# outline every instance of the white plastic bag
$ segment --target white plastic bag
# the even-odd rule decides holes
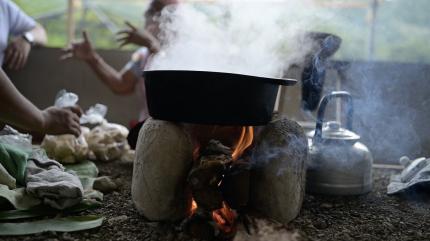
[[[27,152],[31,152],[32,148],[32,136],[28,134],[23,134],[19,132],[13,128],[7,125],[1,130],[0,131],[0,143],[7,144],[11,146],[19,147],[21,149],[26,151]]]
[[[49,157],[63,163],[75,163],[87,159],[94,159],[104,161],[111,161],[125,158],[130,160],[133,155],[128,144],[126,139],[129,131],[126,127],[118,124],[108,123],[105,117],[107,113],[107,106],[100,104],[96,104],[88,109],[81,117],[80,122],[81,125],[87,125],[94,128],[90,129],[86,127],[81,127],[82,134],[77,138],[73,135],[45,136],[41,146],[45,149]],[[79,98],[76,94],[62,90],[57,95],[55,102],[55,106],[62,108],[76,105]]]
[[[71,92],[67,92],[66,90],[62,89],[57,94],[55,101],[55,106],[61,108],[70,107],[76,105],[79,99],[79,98],[76,94]]]
[[[114,160],[121,159],[123,155],[127,154],[128,150],[130,149],[128,144],[126,138],[128,134],[128,129],[122,125],[110,123],[104,123],[92,129],[86,136],[88,144],[90,149],[94,154],[97,160],[106,161],[110,161]]]
[[[89,147],[85,138],[84,135],[90,131],[87,127],[81,127],[81,135],[77,138],[74,136],[69,134],[54,136],[50,135],[46,135],[41,145],[42,148],[44,148],[48,156],[52,159],[54,159],[64,164],[68,164],[80,162],[84,160],[88,159],[89,151]]]
[[[104,122],[106,122],[105,117],[107,113],[107,106],[106,106],[102,104],[96,104],[88,109],[81,117],[80,122],[80,124],[85,124],[96,125],[101,124]]]
[[[46,135],[43,140],[41,146],[46,152],[49,157],[58,161],[65,164],[76,163],[88,159],[89,149],[84,134],[89,132],[89,129],[86,127],[81,127],[81,135],[77,138],[73,135],[68,134],[55,136],[51,135]],[[79,99],[78,95],[72,93],[65,90],[60,90],[57,94],[55,101],[55,106],[61,108],[71,107],[76,105]]]

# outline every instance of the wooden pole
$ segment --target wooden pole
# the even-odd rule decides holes
[[[374,59],[375,39],[375,31],[376,21],[378,6],[378,0],[371,0],[370,5],[370,23],[369,41],[368,58],[369,60],[373,60]]]
[[[75,28],[74,15],[74,0],[68,0],[67,17],[67,27],[66,25],[67,33],[67,43],[70,44],[74,39]]]

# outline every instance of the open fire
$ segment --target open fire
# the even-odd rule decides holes
[[[233,160],[237,160],[243,153],[252,143],[254,134],[254,131],[252,126],[248,126],[250,127],[243,127],[242,130],[240,138],[236,145],[232,155]]]
[[[173,122],[149,119],[142,128],[139,134],[140,141],[137,147],[133,172],[132,195],[137,210],[148,219],[152,221],[181,221],[180,230],[197,239],[210,240],[233,240],[239,232],[241,224],[249,234],[256,230],[250,224],[251,212],[284,223],[290,222],[299,212],[304,192],[305,162],[307,158],[307,140],[301,128],[297,123],[284,119],[277,119],[255,131],[251,126],[224,126],[197,124],[180,124]]]
[[[253,126],[241,127],[240,135],[238,135],[231,148],[223,145],[221,142],[211,139],[206,146],[201,146],[200,143],[196,143],[194,151],[195,164],[189,176],[188,181],[193,194],[193,198],[189,220],[195,219],[204,220],[212,225],[213,229],[209,232],[219,233],[219,236],[225,237],[234,236],[237,229],[238,214],[247,203],[248,196],[249,182],[243,182],[249,175],[249,165],[243,157],[244,152],[252,145],[254,134]],[[196,236],[201,236],[201,234],[191,233]],[[190,222],[190,225],[195,224],[195,222]],[[195,228],[189,228],[189,230],[195,230]],[[239,193],[239,197],[234,195]],[[234,189],[242,189],[237,191]]]

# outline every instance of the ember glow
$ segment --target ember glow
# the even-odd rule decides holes
[[[228,206],[224,201],[223,204],[223,208],[213,211],[212,214],[213,219],[216,223],[219,229],[223,231],[225,233],[230,233],[236,231],[236,227],[235,223],[237,218],[237,216],[236,212],[229,207]]]
[[[192,153],[193,159],[194,161],[198,160],[199,156],[200,149],[200,145],[198,144],[196,144],[194,149],[193,151],[193,155]]]
[[[190,217],[197,215],[202,215],[205,211],[209,211],[207,214],[212,216],[208,216],[214,226],[224,235],[228,235],[235,234],[237,230],[237,224],[238,214],[236,210],[231,208],[227,203],[228,202],[223,195],[222,207],[218,209],[207,210],[199,205],[193,197],[190,212]],[[230,132],[225,132],[223,136],[227,133],[227,136],[234,136],[231,142],[230,152],[231,158],[227,158],[223,164],[227,169],[233,163],[232,160],[237,161],[252,144],[254,136],[254,130],[252,126],[242,126],[244,127],[232,128]],[[197,166],[201,160],[201,151],[206,147],[201,146],[202,142],[196,141],[193,153],[193,157]],[[217,186],[220,192],[223,179],[221,179]],[[212,162],[216,162],[215,158]],[[222,176],[224,178],[225,172]],[[224,147],[228,149],[230,147]],[[212,186],[207,188],[213,188]]]
[[[235,147],[232,156],[233,160],[237,160],[243,153],[252,143],[254,135],[254,131],[252,126],[247,126],[249,127],[243,127],[242,132],[240,138]]]
[[[197,205],[197,204],[193,198],[191,208],[191,215],[189,216],[192,216],[196,211],[198,206]]]

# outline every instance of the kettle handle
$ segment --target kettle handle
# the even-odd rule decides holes
[[[334,91],[329,94],[324,96],[321,101],[318,108],[316,125],[315,132],[313,139],[314,142],[317,142],[321,140],[322,136],[322,127],[324,120],[324,116],[326,107],[329,102],[330,101],[335,98],[341,98],[345,99],[347,104],[346,117],[346,128],[352,131],[352,124],[353,108],[352,97],[350,93],[346,91]]]

